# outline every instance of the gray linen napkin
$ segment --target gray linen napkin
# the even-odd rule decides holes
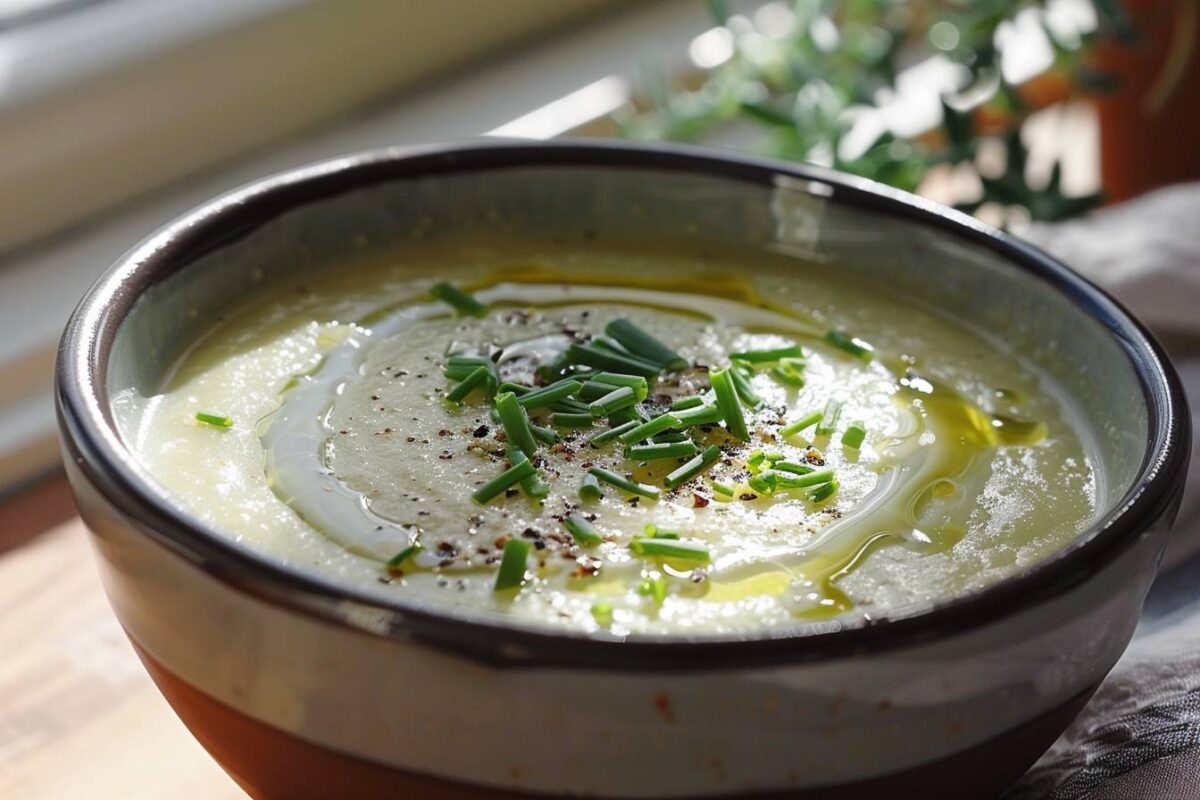
[[[1132,644],[1078,719],[1007,796],[1005,800],[1200,800],[1200,447],[1194,441],[1188,485],[1176,527]],[[1200,184],[1187,184],[1161,190],[1117,207],[1103,210],[1082,221],[1034,228],[1025,236],[1115,294],[1163,339],[1185,383],[1194,419],[1200,409]]]

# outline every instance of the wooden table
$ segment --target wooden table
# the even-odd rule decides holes
[[[160,800],[167,798],[242,799],[247,797],[188,733],[146,675],[105,599],[82,523],[76,517],[33,536],[28,532],[28,517],[45,516],[42,509],[13,522],[11,514],[0,513],[0,543],[26,540],[0,555],[0,721],[0,797],[27,800],[118,798],[122,800]],[[34,487],[35,497],[62,497],[61,478],[49,489]]]

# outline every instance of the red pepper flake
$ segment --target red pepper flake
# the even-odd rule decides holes
[[[669,694],[666,692],[659,692],[653,699],[655,709],[667,724],[675,724],[677,720],[673,708]]]
[[[703,495],[693,492],[693,508],[703,508],[709,505],[710,500]]]

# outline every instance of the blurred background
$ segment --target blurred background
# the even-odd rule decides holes
[[[798,0],[791,2],[672,0],[439,0],[0,0],[0,494],[53,470],[56,457],[49,390],[54,343],[75,301],[101,270],[146,233],[198,201],[252,178],[302,162],[363,148],[488,135],[534,137],[577,135],[689,140],[833,166],[937,199],[1019,232],[1029,221],[1066,219],[1162,184],[1195,176],[1200,167],[1200,82],[1197,78],[1198,4],[1192,0]]]
[[[1169,184],[1200,178],[1200,0],[451,0],[0,0],[0,575],[23,604],[43,582],[67,580],[62,567],[84,551],[17,548],[75,513],[58,470],[51,383],[55,346],[67,317],[84,290],[115,259],[162,223],[213,195],[273,171],[355,150],[489,135],[540,138],[569,135],[681,140],[830,166],[924,195],[1041,242],[1062,223]],[[156,714],[167,714],[132,662],[88,567],[84,617],[69,585],[58,588],[60,606],[21,620],[0,619],[0,796],[74,797],[106,769],[120,776],[126,762],[75,752],[90,764],[75,784],[60,769],[63,737],[99,707],[130,716],[145,742],[171,765],[157,726],[114,698],[145,690]],[[109,627],[59,653],[44,635],[23,663],[2,656],[37,625],[78,638],[67,617]],[[173,765],[160,784],[142,773],[147,796],[219,796],[211,789],[179,794],[191,774]],[[1195,318],[1188,295],[1160,291],[1151,302],[1183,297],[1176,322]],[[99,686],[79,659],[107,676]],[[178,752],[202,759],[183,737]],[[45,664],[64,670],[51,684]],[[217,768],[203,759],[197,777]]]

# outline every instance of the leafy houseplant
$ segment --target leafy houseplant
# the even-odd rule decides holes
[[[725,47],[724,57],[706,66],[690,85],[671,85],[663,79],[644,81],[644,104],[616,115],[622,135],[638,138],[694,140],[732,139],[740,146],[782,158],[815,162],[913,191],[936,169],[966,169],[977,176],[977,196],[963,198],[960,207],[972,213],[987,205],[1002,210],[1002,221],[1014,214],[1038,220],[1056,220],[1081,214],[1101,202],[1099,195],[1066,196],[1060,188],[1060,164],[1055,165],[1047,182],[1033,184],[1026,175],[1027,150],[1019,132],[1030,114],[1079,90],[1104,88],[1104,78],[1090,70],[1084,56],[1097,39],[1129,36],[1128,24],[1114,0],[1094,0],[1097,24],[1086,33],[1054,26],[1050,0],[798,0],[790,7],[750,18],[737,14],[725,0],[710,0],[708,6],[718,26],[716,43]],[[936,65],[945,87],[940,93],[941,118],[919,131],[901,131],[879,122],[901,94],[906,71]],[[1013,80],[1005,66],[1006,48],[1019,14],[1039,25],[1051,50],[1051,66],[1035,77]],[[1003,158],[982,158],[983,150],[1002,152]]]

